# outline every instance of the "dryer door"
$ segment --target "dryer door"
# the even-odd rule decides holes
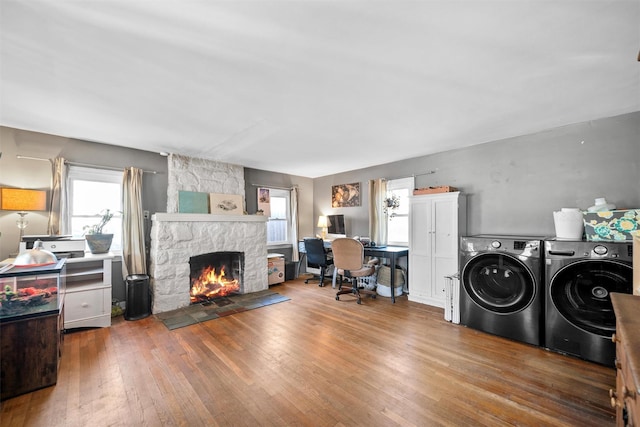
[[[461,278],[464,290],[467,294],[476,304],[489,311],[500,314],[511,314],[522,310],[529,306],[536,296],[536,286],[535,279],[530,270],[517,258],[505,253],[485,253],[471,258],[463,268]]]
[[[609,338],[615,330],[616,321],[609,293],[614,292],[632,294],[632,276],[633,270],[631,265],[609,260],[583,260],[568,265],[559,270],[550,281],[549,290],[551,301],[557,311],[570,323],[583,330]]]

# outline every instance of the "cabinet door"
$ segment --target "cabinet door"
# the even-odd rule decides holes
[[[434,199],[432,207],[432,252],[431,250],[432,260],[431,278],[432,288],[432,297],[444,304],[445,296],[445,276],[450,276],[456,273],[458,269],[458,204],[457,197],[446,197],[448,198]]]
[[[433,201],[432,210],[432,217],[433,243],[432,250],[434,258],[449,258],[458,256],[457,227],[458,220],[457,211],[458,202],[456,198],[448,198],[446,199],[438,199]],[[455,273],[454,271],[448,273],[449,275]]]
[[[431,243],[430,238],[432,229],[430,224],[431,220],[431,203],[427,200],[418,200],[414,199],[411,201],[410,216],[409,245],[411,250],[410,254],[429,256]]]
[[[432,275],[432,241],[433,229],[431,224],[432,210],[432,204],[430,199],[418,197],[411,200],[410,219],[410,231],[409,238],[410,242],[409,259],[410,272],[409,276],[409,300],[426,304],[430,304],[433,298],[431,279]]]

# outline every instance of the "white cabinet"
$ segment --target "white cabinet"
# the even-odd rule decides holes
[[[458,273],[459,243],[459,237],[466,233],[466,198],[458,192],[427,195],[419,195],[411,197],[409,219],[410,223],[409,236],[409,300],[444,308],[445,296],[446,277]]]
[[[112,266],[113,254],[92,254],[88,253],[83,257],[69,258],[66,263],[66,289],[64,319],[64,328],[69,329],[83,327],[107,327],[111,325]]]

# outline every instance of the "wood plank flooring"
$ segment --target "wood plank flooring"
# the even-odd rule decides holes
[[[66,334],[57,385],[1,402],[0,423],[3,427],[72,426],[505,426],[613,426],[615,422],[607,391],[615,385],[615,370],[445,322],[441,309],[411,302],[403,295],[393,305],[388,298],[364,298],[361,306],[349,294],[336,301],[334,290],[298,280],[270,287],[292,300],[171,331],[154,317],[129,322],[117,317],[110,328],[85,330]]]

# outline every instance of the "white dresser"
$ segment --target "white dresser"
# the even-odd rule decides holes
[[[112,275],[112,262],[114,255],[110,253],[104,254],[94,254],[86,253],[84,257],[69,258],[66,263],[66,290],[64,316],[64,329],[70,329],[84,327],[107,327],[111,325]]]

